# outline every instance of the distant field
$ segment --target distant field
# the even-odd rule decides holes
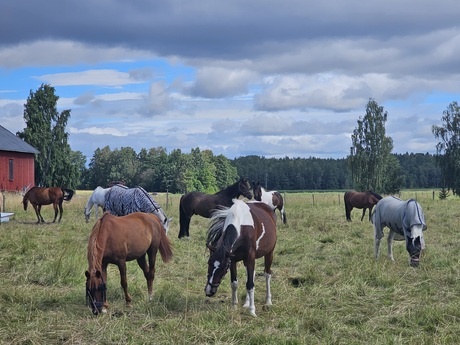
[[[64,203],[64,215],[60,224],[37,224],[33,208],[23,211],[19,195],[6,194],[6,210],[15,213],[11,221],[0,226],[0,344],[457,344],[460,337],[460,249],[459,225],[460,198],[451,197],[442,201],[438,199],[438,191],[419,191],[402,191],[401,198],[417,198],[424,210],[428,227],[425,237],[427,247],[422,255],[419,269],[409,268],[408,255],[402,242],[394,243],[394,264],[383,255],[376,262],[373,257],[373,231],[370,222],[360,220],[361,210],[352,210],[352,223],[346,222],[343,201],[343,192],[319,192],[285,193],[288,225],[278,224],[278,239],[273,266],[272,293],[273,306],[263,307],[265,295],[262,260],[257,262],[255,294],[257,318],[251,317],[241,305],[235,310],[231,305],[231,292],[228,274],[214,299],[204,295],[208,254],[205,243],[208,220],[198,216],[192,218],[189,240],[178,240],[179,223],[178,206],[180,195],[171,195],[159,194],[154,197],[173,219],[169,234],[174,250],[172,263],[164,264],[158,256],[153,302],[148,303],[145,279],[135,261],[128,264],[128,288],[133,298],[132,307],[125,306],[117,267],[109,266],[108,289],[109,313],[95,318],[85,304],[86,248],[89,234],[95,221],[93,214],[89,224],[85,223],[83,210],[91,191],[78,191],[70,203]],[[246,281],[244,266],[239,264],[239,300],[244,302]],[[52,206],[44,206],[42,212],[45,220],[50,221],[53,216]],[[386,241],[382,241],[382,254],[386,253]]]

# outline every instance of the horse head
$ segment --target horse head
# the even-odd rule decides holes
[[[88,223],[90,218],[91,211],[92,210],[87,208],[87,207],[85,207],[84,211],[86,223]]]
[[[229,268],[231,260],[230,254],[224,247],[220,247],[219,249],[212,252],[208,261],[208,266],[207,283],[205,287],[205,292],[206,296],[211,297],[215,295],[220,284],[223,278],[226,274]]]
[[[242,195],[250,200],[251,200],[253,196],[252,195],[250,192],[250,188],[248,184],[248,182],[246,178],[241,178],[238,185],[238,191],[240,195]]]
[[[257,182],[257,185],[256,183],[252,181],[251,183],[254,197],[255,200],[260,201],[262,200],[262,190],[260,184],[260,182]]]
[[[86,294],[87,304],[92,310],[93,315],[97,315],[106,312],[106,285],[103,279],[102,274],[100,270],[95,270],[91,273],[88,271],[85,272],[86,280]]]
[[[422,234],[423,229],[423,225],[421,224],[411,226],[410,233],[406,237],[406,248],[408,252],[410,257],[409,262],[411,267],[418,267],[419,265],[421,252],[424,247],[423,232]]]
[[[23,198],[23,201],[22,201],[24,209],[26,212],[28,205],[28,198],[26,194]]]

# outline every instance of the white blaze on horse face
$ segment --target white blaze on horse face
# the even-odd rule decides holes
[[[417,237],[420,237],[420,240],[422,248],[423,249],[425,248],[425,244],[423,234],[423,224],[416,224],[418,225],[413,225],[411,228],[411,238],[414,245],[414,243]]]
[[[220,262],[216,260],[214,263],[214,268],[210,277],[209,282],[211,285],[213,282],[214,276],[216,271],[218,270],[220,266]]]

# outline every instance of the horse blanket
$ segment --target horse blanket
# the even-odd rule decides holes
[[[382,229],[386,226],[396,233],[394,240],[405,240],[406,237],[411,238],[421,237],[422,249],[424,246],[423,231],[418,234],[411,234],[411,227],[414,225],[422,225],[422,231],[426,230],[427,228],[423,211],[420,205],[417,201],[410,199],[405,201],[393,196],[389,196],[382,199],[377,203],[373,217],[373,222],[375,230],[375,235],[377,239],[381,239],[384,235]]]
[[[115,185],[109,189],[105,196],[105,210],[116,216],[123,216],[135,212],[141,212],[159,214],[161,207],[142,187],[129,188],[121,185]]]

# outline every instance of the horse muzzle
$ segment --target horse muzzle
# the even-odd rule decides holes
[[[219,285],[212,284],[208,283],[205,288],[205,293],[207,297],[211,297],[215,295],[217,291],[217,289]]]
[[[411,256],[410,259],[410,266],[413,267],[418,267],[420,262],[420,258],[415,256]]]

